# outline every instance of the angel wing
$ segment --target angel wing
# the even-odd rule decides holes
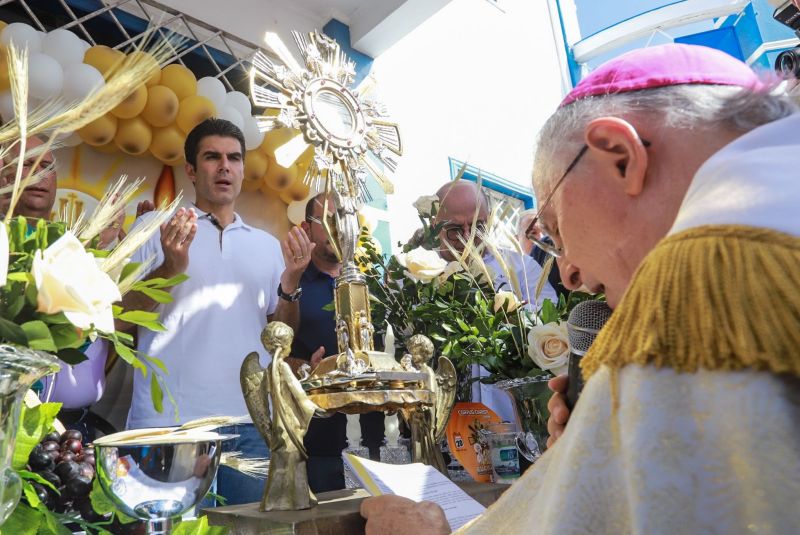
[[[254,424],[267,444],[271,448],[270,440],[272,429],[272,422],[269,410],[270,381],[266,369],[260,366],[258,353],[252,351],[243,361],[240,371],[240,382],[246,405]]]
[[[455,367],[447,357],[441,356],[438,361],[437,369],[435,374],[436,384],[436,394],[435,409],[433,427],[433,435],[436,443],[441,442],[455,399],[457,377]]]

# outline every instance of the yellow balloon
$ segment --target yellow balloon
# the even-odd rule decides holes
[[[115,144],[124,152],[131,155],[141,155],[150,147],[152,139],[152,131],[150,126],[140,117],[120,120],[114,140]]]
[[[0,21],[0,31],[6,27],[8,23],[4,21]]]
[[[175,168],[181,168],[183,167],[185,162],[183,156],[181,156],[181,157],[171,161],[164,161],[163,163],[168,166]]]
[[[85,53],[83,62],[93,66],[99,70],[107,81],[111,71],[118,66],[121,65],[125,58],[125,54],[117,50],[112,49],[104,45],[96,45],[89,48]]]
[[[185,135],[175,124],[162,128],[157,128],[153,129],[152,141],[150,147],[150,151],[156,158],[165,163],[183,159],[184,153],[184,149]]]
[[[107,113],[107,114],[99,118],[77,131],[78,134],[83,141],[91,146],[98,147],[112,142],[116,134],[118,127],[118,120],[116,116]]]
[[[141,113],[142,118],[154,127],[164,127],[173,124],[177,115],[179,106],[179,100],[173,91],[165,86],[159,85],[155,85],[147,89],[147,99],[146,104]]]
[[[197,81],[195,75],[187,68],[177,63],[173,63],[163,68],[161,74],[160,84],[170,88],[177,96],[181,100],[197,94]]]
[[[244,166],[244,180],[249,181],[258,182],[265,174],[269,165],[267,157],[261,152],[257,150],[246,151]]]
[[[280,128],[265,133],[264,138],[258,149],[264,152],[268,156],[274,159],[276,149],[280,147],[300,133],[299,130],[288,128]]]
[[[10,88],[9,76],[9,72],[7,60],[7,51],[6,46],[0,45],[0,91],[5,90]]]
[[[177,125],[186,133],[190,132],[195,126],[206,119],[215,115],[216,111],[214,104],[208,98],[198,95],[194,95],[181,100],[176,118]]]
[[[268,168],[263,178],[268,187],[275,191],[283,191],[289,188],[296,180],[298,173],[297,166],[293,164],[290,168],[281,167],[272,157],[268,157]]]
[[[136,50],[127,56],[131,60],[142,60],[150,64],[149,67],[153,73],[145,82],[146,87],[151,87],[159,84],[161,76],[161,70],[159,64],[152,55],[146,52]]]
[[[304,200],[308,195],[310,191],[310,187],[298,179],[289,187],[279,193],[279,196],[284,203],[288,204],[295,202]]]
[[[113,140],[108,143],[103,145],[97,146],[93,146],[92,149],[99,152],[107,154],[119,154],[119,149],[116,145]]]
[[[121,119],[130,119],[135,117],[143,111],[147,103],[148,93],[146,86],[142,85],[135,90],[124,100],[113,109],[110,112]]]

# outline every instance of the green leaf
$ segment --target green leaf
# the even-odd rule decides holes
[[[335,311],[335,304],[334,302],[330,302],[322,307],[322,310],[327,311]]]
[[[66,348],[61,350],[56,353],[59,359],[72,366],[76,365],[89,359],[82,351],[72,348]]]
[[[7,280],[20,282],[27,283],[28,281],[28,273],[22,272],[16,272],[12,273],[7,273]]]
[[[19,325],[4,318],[0,317],[0,339],[22,346],[28,346],[28,341],[27,336],[25,332]]]
[[[168,370],[166,366],[163,361],[157,358],[147,355],[143,355],[143,357],[161,370],[164,374],[168,374]]]
[[[33,349],[54,352],[58,350],[48,327],[43,321],[38,320],[34,320],[23,323],[21,327],[28,339],[28,346]]]
[[[58,489],[51,483],[38,474],[27,470],[17,470],[17,472],[21,478],[25,480],[34,481],[59,493]]]
[[[23,503],[19,503],[12,513],[7,519],[0,529],[0,535],[36,535],[44,518],[43,514],[37,510]]]
[[[150,388],[151,398],[153,405],[155,409],[159,414],[163,412],[163,393],[160,386],[156,372],[151,374]]]
[[[148,370],[145,364],[138,358],[133,350],[127,346],[115,340],[114,346],[117,353],[122,359],[136,369],[140,370],[144,377],[147,377]]]
[[[57,348],[60,349],[68,348],[75,349],[82,347],[85,342],[85,336],[76,329],[73,325],[69,324],[63,325],[59,324],[50,326],[50,333]]]
[[[122,313],[116,318],[122,321],[144,327],[153,331],[163,331],[164,327],[158,320],[159,314],[155,312],[149,312],[137,310]]]
[[[163,290],[152,288],[143,288],[139,291],[158,303],[162,304],[171,303],[173,300],[173,296],[168,292]]]
[[[27,464],[28,457],[33,449],[52,428],[56,416],[61,407],[61,403],[44,403],[32,408],[23,406],[18,427],[12,464],[13,468],[17,470],[23,469]]]
[[[59,519],[45,507],[45,505],[40,503],[37,509],[42,516],[43,523],[40,526],[38,533],[44,535],[44,534],[51,535],[72,535],[72,531],[65,527]]]
[[[229,528],[222,526],[209,526],[207,517],[203,516],[194,520],[180,522],[172,531],[172,535],[224,535],[229,532]]]
[[[33,487],[30,481],[24,480],[22,482],[22,492],[29,505],[37,509],[41,501],[38,496],[36,491]]]

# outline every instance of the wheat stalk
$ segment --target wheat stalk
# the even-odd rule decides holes
[[[221,452],[220,464],[231,468],[251,477],[259,479],[266,479],[266,474],[268,473],[270,460],[267,458],[249,458],[243,457],[241,452]]]
[[[136,251],[157,231],[160,226],[170,218],[175,210],[182,200],[182,192],[166,207],[162,206],[154,212],[152,217],[146,219],[143,223],[136,227],[125,237],[102,263],[101,269],[107,273],[115,272],[122,265],[127,262],[132,255]]]
[[[118,181],[110,188],[106,191],[103,197],[94,211],[90,219],[80,226],[75,226],[74,233],[86,244],[103,230],[113,223],[120,211],[126,206],[128,202],[137,192],[145,180],[142,178],[137,178],[132,184],[126,184],[127,179],[127,175],[122,175]]]

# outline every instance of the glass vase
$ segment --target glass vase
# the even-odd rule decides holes
[[[549,375],[542,375],[538,376],[518,378],[497,382],[494,386],[503,390],[512,398],[519,434],[517,444],[520,453],[531,462],[535,462],[545,449],[548,436],[547,421],[549,414],[547,403],[552,393],[546,384],[553,377]]]
[[[0,344],[0,525],[2,525],[14,509],[19,501],[22,486],[20,478],[12,467],[12,463],[21,405],[27,390],[39,379],[45,375],[58,371],[59,367],[58,361],[55,357],[45,353],[11,345]]]

